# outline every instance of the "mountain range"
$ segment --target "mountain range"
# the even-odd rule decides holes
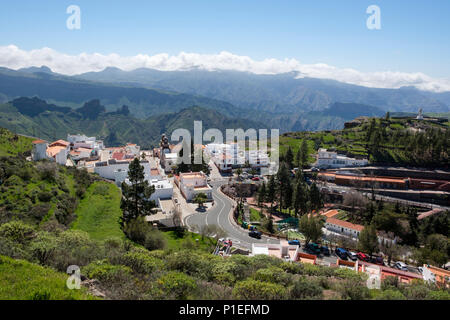
[[[233,71],[206,71],[197,69],[185,71],[161,71],[150,69],[139,69],[132,71],[125,71],[115,68],[108,68],[100,72],[93,72],[72,76],[59,75],[45,66],[14,70],[0,67],[0,102],[4,103],[22,97],[36,97],[54,105],[76,109],[84,105],[86,101],[97,100],[105,107],[105,112],[115,112],[125,104],[132,116],[143,121],[152,116],[176,114],[192,106],[197,106],[226,119],[241,119],[263,125],[268,128],[278,128],[282,132],[308,130],[326,130],[341,129],[345,122],[359,116],[380,116],[387,111],[396,112],[416,112],[420,107],[426,112],[448,112],[450,104],[450,92],[438,93],[421,91],[411,87],[396,89],[378,89],[347,84],[332,80],[302,78],[296,73],[290,73],[274,75],[262,75]]]
[[[236,129],[265,128],[263,124],[248,120],[230,118],[216,111],[197,106],[192,106],[181,110],[175,113],[162,114],[143,119],[137,118],[130,114],[129,108],[125,105],[114,111],[107,111],[98,99],[86,102],[81,108],[74,109],[67,107],[61,107],[47,102],[36,97],[32,98],[21,97],[5,104],[0,104],[0,126],[21,134],[48,140],[65,139],[68,134],[81,133],[103,139],[107,146],[119,146],[129,142],[134,142],[145,148],[150,148],[158,143],[160,136],[164,133],[170,136],[175,129],[183,128],[193,132],[194,120],[202,121],[204,131],[213,127],[221,130],[225,137],[225,129],[230,128]]]

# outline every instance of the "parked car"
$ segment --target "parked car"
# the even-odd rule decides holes
[[[290,245],[300,245],[300,241],[298,240],[289,240],[288,243]]]
[[[249,228],[250,231],[256,231],[257,229],[257,227],[253,225],[250,225]]]
[[[348,250],[347,255],[352,261],[356,261],[357,259],[357,255],[356,253],[352,251],[349,251]]]
[[[423,267],[419,267],[417,268],[419,273],[422,274],[423,274]]]
[[[373,256],[370,260],[370,262],[376,264],[385,266],[384,265],[384,261],[382,257],[378,256]]]
[[[348,256],[347,252],[348,251],[342,248],[337,248],[336,247],[335,252],[342,260],[347,260],[347,256]]]
[[[369,256],[361,252],[358,252],[357,254],[357,258],[363,261],[365,261],[369,262],[370,259]]]
[[[321,252],[326,256],[330,256],[330,251],[328,247],[326,246],[322,246],[321,248]]]
[[[254,177],[253,176],[252,181],[260,181],[260,178],[258,177]]]
[[[309,243],[305,248],[307,252],[317,255],[321,253],[321,251],[319,245],[315,243]]]
[[[249,234],[249,236],[257,239],[261,239],[262,233],[258,231],[250,231]]]
[[[319,172],[319,169],[316,167],[312,167],[311,170],[313,172]]]
[[[407,265],[404,263],[399,261],[394,264],[394,268],[396,268],[403,271],[408,271]]]

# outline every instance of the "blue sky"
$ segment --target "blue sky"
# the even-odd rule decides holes
[[[324,63],[341,68],[353,68],[363,72],[385,71],[422,72],[433,77],[450,79],[450,16],[450,0],[423,1],[389,0],[294,1],[234,0],[175,0],[153,1],[54,0],[0,1],[0,46],[14,44],[24,51],[46,47],[68,54],[92,53],[96,52],[104,54],[116,53],[125,56],[164,53],[175,55],[182,51],[206,54],[214,54],[225,51],[259,60],[270,58],[280,59],[293,58],[305,64]],[[73,4],[80,6],[82,14],[82,30],[69,31],[66,27],[66,8]],[[381,8],[382,30],[367,30],[366,25],[366,8],[374,3]]]

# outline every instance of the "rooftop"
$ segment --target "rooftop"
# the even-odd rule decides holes
[[[358,231],[362,231],[364,228],[364,226],[360,225],[358,225],[345,221],[330,217],[328,218],[327,218],[326,222],[332,224],[346,228]]]

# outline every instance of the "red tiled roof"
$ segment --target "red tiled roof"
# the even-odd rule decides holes
[[[326,222],[332,224],[340,226],[346,228],[358,231],[362,231],[364,228],[364,226],[360,225],[358,225],[345,221],[333,218],[327,218]]]
[[[65,146],[69,146],[70,144],[69,142],[62,140],[58,140],[53,142],[49,145],[52,146],[60,145]]]
[[[116,160],[123,160],[125,156],[125,153],[122,153],[116,152],[112,154],[112,158]]]
[[[40,140],[36,140],[31,143],[35,144],[37,144],[48,143],[46,141],[42,140],[38,139]]]

